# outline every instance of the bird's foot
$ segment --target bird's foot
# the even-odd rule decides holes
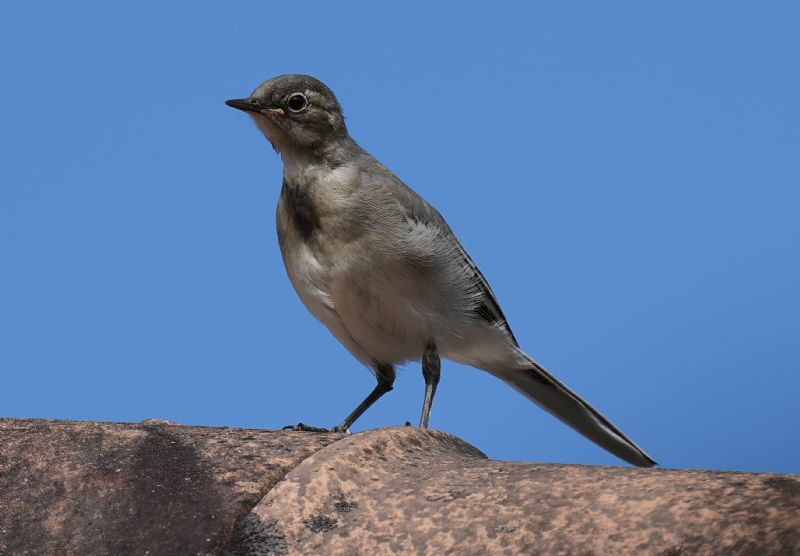
[[[330,433],[339,433],[350,434],[349,429],[342,428],[341,426],[337,426],[330,429],[326,428],[311,426],[301,422],[295,425],[288,425],[282,428],[283,431],[298,432]]]
[[[285,431],[298,432],[313,432],[318,433],[341,432],[336,429],[338,428],[330,429],[324,428],[307,425],[301,422],[295,425],[287,425],[281,429]]]

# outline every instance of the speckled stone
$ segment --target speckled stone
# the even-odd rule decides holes
[[[263,495],[291,469],[314,452],[343,436],[339,434],[314,434],[186,426],[155,420],[132,424],[15,419],[0,419],[0,554],[151,555],[182,555],[220,553],[229,540],[234,528]]]
[[[635,554],[673,556],[684,554],[800,554],[800,476],[578,466],[491,461],[471,445],[445,433],[408,427],[375,430],[352,435],[193,427],[153,420],[136,424],[0,419],[0,554],[150,555],[197,554],[245,555],[324,554]]]
[[[522,554],[671,555],[800,554],[800,476],[580,466],[491,461],[475,448],[445,433],[408,427],[362,432],[329,445],[299,464],[261,500],[244,522],[253,539],[260,533],[273,544],[240,542],[230,550],[237,554],[350,554],[359,555],[422,554]]]

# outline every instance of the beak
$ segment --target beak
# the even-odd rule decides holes
[[[254,112],[264,114],[268,113],[280,116],[284,115],[284,110],[280,108],[274,108],[267,106],[265,106],[258,102],[251,99],[233,99],[225,101],[225,104],[231,107],[248,112]]]
[[[260,113],[264,108],[261,104],[251,99],[233,99],[225,101],[225,104],[229,106],[243,111],[250,112],[256,112]]]

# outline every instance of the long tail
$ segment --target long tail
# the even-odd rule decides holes
[[[651,467],[657,463],[645,452],[599,412],[557,379],[530,357],[525,354],[525,360],[530,363],[521,369],[510,371],[489,371],[519,391],[538,405],[589,439],[630,464],[642,467]]]

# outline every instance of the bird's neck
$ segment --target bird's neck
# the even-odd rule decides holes
[[[293,149],[282,149],[280,153],[284,164],[284,176],[290,183],[296,175],[306,174],[310,171],[316,172],[335,169],[350,162],[363,151],[348,135],[347,137],[338,139],[334,142],[317,146],[313,148]]]

